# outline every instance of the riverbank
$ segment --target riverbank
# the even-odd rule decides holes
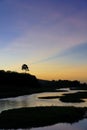
[[[27,128],[38,127],[52,125],[57,123],[61,123],[62,121],[62,123],[66,122],[67,123],[71,123],[78,122],[78,121],[83,119],[85,117],[86,119],[85,115],[87,111],[87,108],[83,108],[67,107],[32,107],[30,108],[23,108],[10,110],[4,111],[0,114],[0,128],[4,128],[8,129],[13,128]]]

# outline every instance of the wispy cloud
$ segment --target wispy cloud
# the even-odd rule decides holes
[[[84,60],[87,65],[86,55],[87,57],[87,43],[82,43],[80,44],[75,46],[64,50],[59,53],[57,53],[49,57],[47,57],[45,58],[32,63],[32,64],[36,64],[40,63],[47,62],[54,60],[57,60],[59,58],[60,59],[61,58],[62,60],[63,56],[66,60],[67,56],[70,60],[70,57],[73,63],[75,59],[75,64],[77,60],[78,63],[79,59],[82,63],[82,60],[83,62]]]

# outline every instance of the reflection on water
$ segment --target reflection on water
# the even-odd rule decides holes
[[[73,93],[77,92],[76,90],[72,90],[66,89],[69,91],[65,92],[47,92],[35,94],[23,96],[15,97],[17,98],[12,98],[0,99],[0,112],[4,110],[12,109],[15,108],[28,107],[43,106],[68,106],[83,107],[87,107],[87,99],[84,99],[85,102],[79,103],[64,103],[62,102],[58,99],[57,98],[53,99],[39,99],[39,97],[52,96],[60,96],[66,93]],[[82,91],[81,89],[80,91]]]
[[[65,123],[59,123],[51,126],[41,127],[37,128],[33,128],[21,129],[22,128],[18,129],[9,129],[12,130],[87,130],[87,119],[84,119],[78,122],[73,124]],[[1,128],[0,130],[2,130]],[[3,130],[4,130],[4,129],[3,128]]]
[[[31,130],[87,130],[87,119],[83,119],[85,120],[80,121],[77,123],[72,124],[66,123],[61,123],[51,126],[45,127],[35,128],[29,129]]]

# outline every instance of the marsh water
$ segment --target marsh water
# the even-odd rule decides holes
[[[85,102],[79,103],[65,103],[60,101],[59,98],[47,99],[41,99],[38,97],[45,97],[56,96],[60,96],[67,93],[67,94],[69,93],[73,93],[78,92],[83,90],[69,90],[68,88],[66,89],[59,89],[63,91],[58,92],[46,92],[40,93],[29,95],[22,96],[11,98],[0,99],[0,112],[3,112],[1,111],[15,108],[29,107],[50,106],[68,106],[83,107],[87,107],[87,99],[84,99]],[[62,123],[56,124],[52,126],[45,127],[39,128],[31,128],[31,130],[64,130],[62,129],[67,130],[65,129],[69,130],[67,129],[72,130],[72,129],[77,130],[86,130],[87,128],[87,120],[85,119],[83,120],[82,120],[77,123],[72,124],[72,125],[65,123],[64,124]]]
[[[68,106],[83,107],[87,107],[87,99],[83,99],[85,100],[85,102],[79,103],[65,103],[60,101],[59,98],[47,99],[41,99],[38,97],[45,97],[49,96],[47,97],[54,96],[60,96],[66,93],[68,94],[69,93],[73,93],[81,91],[84,91],[82,90],[78,90],[80,91],[76,90],[62,89],[60,89],[64,92],[59,91],[61,92],[46,92],[40,93],[29,95],[22,96],[11,98],[0,99],[0,112],[3,112],[1,111],[15,108],[30,107],[45,106]]]

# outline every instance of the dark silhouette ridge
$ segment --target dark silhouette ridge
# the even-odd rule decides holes
[[[55,80],[51,81],[45,80],[39,80],[39,82],[43,85],[41,86],[54,87],[58,89],[59,88],[69,88],[75,90],[87,90],[87,84],[85,83],[80,83],[80,81],[74,80],[75,81],[65,80]]]
[[[37,79],[34,75],[29,74],[25,73],[21,73],[8,71],[0,70],[0,98],[14,97],[17,96],[23,95],[36,93],[41,92],[55,92],[59,91],[56,89],[63,88],[78,89],[87,90],[87,84],[85,83],[81,83],[78,81],[77,80],[73,81],[66,80],[62,80],[54,81],[56,80],[50,81]]]
[[[41,87],[40,86],[38,82],[38,81],[34,75],[32,75],[25,73],[20,73],[8,71],[6,72],[2,70],[0,72],[0,98],[12,97],[26,94],[31,94],[37,91],[36,87],[37,88]]]

